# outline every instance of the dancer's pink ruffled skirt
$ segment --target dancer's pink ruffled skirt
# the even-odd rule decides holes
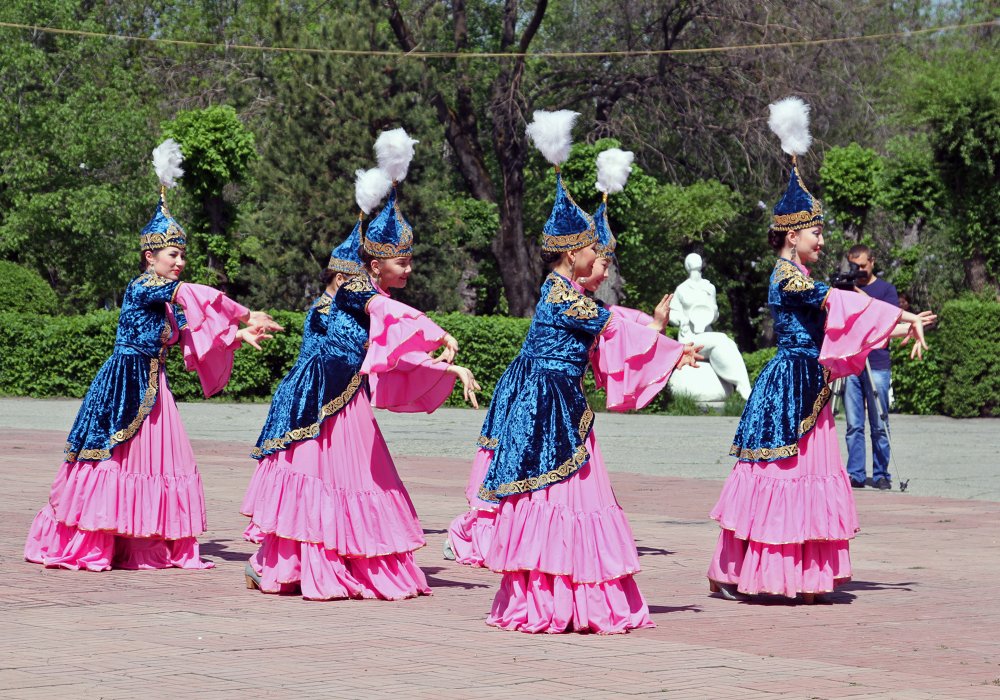
[[[398,475],[365,393],[359,391],[346,407],[322,423],[320,434],[314,439],[293,443],[288,449],[271,454],[259,462],[243,502],[242,512],[252,519],[245,535],[262,545],[249,561],[261,579],[261,590],[268,593],[300,592],[307,599],[373,598],[395,600],[430,594],[425,576],[414,560],[413,551],[426,544],[414,507]]]
[[[113,449],[111,458],[102,462],[63,462],[51,489],[49,503],[37,514],[30,529],[24,551],[25,559],[51,567],[97,571],[112,569],[211,568],[213,563],[201,561],[196,537],[206,529],[204,494],[192,449],[166,381],[166,371],[160,371],[157,403],[132,439]]]
[[[466,496],[470,506],[468,510],[455,518],[448,527],[448,538],[457,563],[475,567],[486,567],[483,553],[489,549],[492,538],[493,525],[495,520],[497,505],[480,500],[477,494],[489,467],[494,452],[480,449],[475,456],[466,490]]]
[[[853,494],[841,458],[830,405],[821,410],[816,426],[799,441],[799,455],[782,460],[756,463],[738,462],[727,479],[711,517],[719,522],[722,529],[708,572],[709,580],[736,585],[739,591],[748,594],[767,593],[793,597],[800,593],[825,593],[850,580],[852,574],[848,543],[859,529]]]
[[[653,626],[646,603],[633,577],[640,569],[634,537],[626,517],[616,499],[593,431],[586,443],[592,459],[574,475],[542,490],[504,498],[497,509],[488,548],[483,551],[487,567],[504,574],[501,585],[486,623],[500,628],[535,633],[590,632],[609,634]],[[478,459],[489,459],[492,453],[482,450]]]

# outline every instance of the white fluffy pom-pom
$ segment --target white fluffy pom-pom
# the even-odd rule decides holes
[[[395,182],[401,181],[406,177],[409,165],[414,155],[414,145],[419,142],[411,138],[402,127],[382,132],[378,137],[374,146],[379,167]]]
[[[534,112],[532,123],[528,124],[526,131],[527,135],[541,152],[548,162],[554,165],[560,165],[568,159],[572,143],[571,132],[579,113],[568,110],[561,110],[552,112],[539,110]]]
[[[392,187],[392,182],[388,175],[378,167],[367,170],[360,169],[356,171],[355,190],[356,202],[365,215],[370,214],[386,196]]]
[[[596,158],[597,172],[597,181],[596,186],[599,191],[608,194],[614,194],[622,191],[632,170],[631,165],[634,160],[634,153],[616,148],[612,148],[601,152]]]
[[[809,105],[797,97],[789,97],[769,105],[770,115],[767,126],[780,138],[782,150],[789,155],[796,156],[806,154],[812,142],[812,138],[809,132]]]
[[[152,151],[154,170],[161,184],[168,188],[174,187],[178,178],[184,174],[180,166],[183,161],[183,155],[179,144],[169,137]]]

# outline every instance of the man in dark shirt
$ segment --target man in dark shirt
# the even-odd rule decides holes
[[[872,350],[868,357],[874,387],[865,369],[856,376],[847,377],[844,392],[844,404],[847,424],[846,437],[848,452],[847,470],[853,487],[862,489],[866,484],[865,410],[871,426],[871,439],[873,456],[872,483],[875,488],[884,490],[891,489],[891,476],[888,470],[890,447],[887,422],[889,393],[891,381],[889,349]],[[869,247],[864,245],[855,245],[848,251],[848,261],[858,264],[862,277],[858,280],[857,289],[871,297],[899,307],[899,301],[896,288],[891,284],[875,276],[874,269],[875,260]],[[886,416],[885,422],[879,415],[879,403]]]

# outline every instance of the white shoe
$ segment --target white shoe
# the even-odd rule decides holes
[[[450,538],[445,538],[443,545],[443,557],[445,560],[452,561],[456,560],[456,556],[451,544]]]

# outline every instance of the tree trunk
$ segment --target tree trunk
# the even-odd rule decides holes
[[[924,217],[917,217],[905,225],[901,244],[904,250],[916,246],[919,242],[919,235],[923,227],[925,221]]]
[[[982,292],[989,287],[996,291],[996,281],[991,278],[986,267],[985,257],[980,253],[976,253],[964,262],[966,284],[971,291],[978,294]]]
[[[730,309],[732,316],[732,325],[736,343],[741,352],[750,352],[757,349],[757,337],[751,321],[750,313],[746,303],[746,298],[739,288],[734,288],[727,291],[727,297],[730,303]]]

